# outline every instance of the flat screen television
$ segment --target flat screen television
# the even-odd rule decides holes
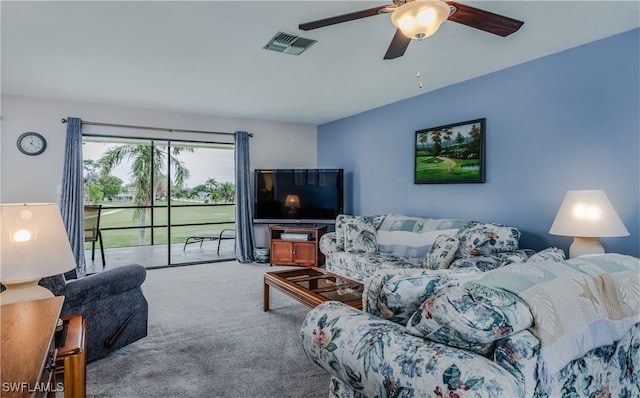
[[[337,215],[343,213],[344,199],[344,173],[342,169],[256,169],[254,177],[254,223],[334,223]]]

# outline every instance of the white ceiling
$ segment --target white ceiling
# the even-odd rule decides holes
[[[42,2],[2,0],[1,5],[1,86],[3,94],[74,100],[212,115],[321,124],[573,47],[640,27],[639,1],[459,1],[466,4],[524,21],[524,26],[513,35],[504,38],[447,21],[436,34],[420,43],[412,42],[404,56],[395,60],[382,60],[395,30],[388,15],[381,15],[305,32],[296,29],[300,23],[386,4],[382,1],[123,1],[98,1]],[[296,34],[319,41],[303,54],[297,57],[261,49],[277,31]],[[416,76],[418,67],[422,73],[424,87],[420,90]]]

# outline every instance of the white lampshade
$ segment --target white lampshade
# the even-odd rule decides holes
[[[448,4],[439,0],[416,0],[404,4],[400,6],[392,13],[391,18],[393,24],[398,29],[407,37],[411,39],[421,39],[433,35],[444,21],[450,16],[450,8]]]
[[[591,253],[605,253],[598,238],[603,237],[610,237],[627,236],[629,233],[603,190],[578,190],[567,192],[551,227],[549,233],[554,235],[571,236],[575,237],[570,250],[570,257]]]
[[[54,294],[36,284],[43,277],[59,274],[75,268],[75,262],[65,228],[57,205],[53,203],[41,203],[15,204],[0,204],[0,280],[5,286],[7,290],[0,294],[0,303],[5,304],[11,302],[50,297]]]

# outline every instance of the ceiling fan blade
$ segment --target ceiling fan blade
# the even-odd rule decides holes
[[[455,7],[458,10],[453,14],[449,16],[448,20],[472,27],[478,29],[504,37],[516,32],[525,22],[520,21],[476,8],[447,0],[448,5]]]
[[[384,57],[384,59],[394,59],[403,56],[408,46],[412,39],[406,37],[398,28],[390,44]]]
[[[332,25],[350,21],[372,16],[379,15],[379,11],[390,7],[394,7],[394,5],[385,5],[377,7],[341,15],[318,20],[300,24],[298,29],[305,31],[311,30]]]

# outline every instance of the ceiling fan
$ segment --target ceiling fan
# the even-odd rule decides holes
[[[443,21],[448,20],[504,37],[516,32],[525,22],[451,1],[429,0],[393,0],[394,4],[390,4],[336,16],[300,24],[298,29],[306,31],[381,14],[391,13],[392,22],[398,28],[383,59],[392,59],[400,57],[404,54],[409,44],[412,39],[421,39],[434,33]],[[422,30],[412,30],[416,25],[422,23],[407,19],[412,16],[418,21],[422,20],[424,26]],[[425,11],[428,7],[432,11]]]

